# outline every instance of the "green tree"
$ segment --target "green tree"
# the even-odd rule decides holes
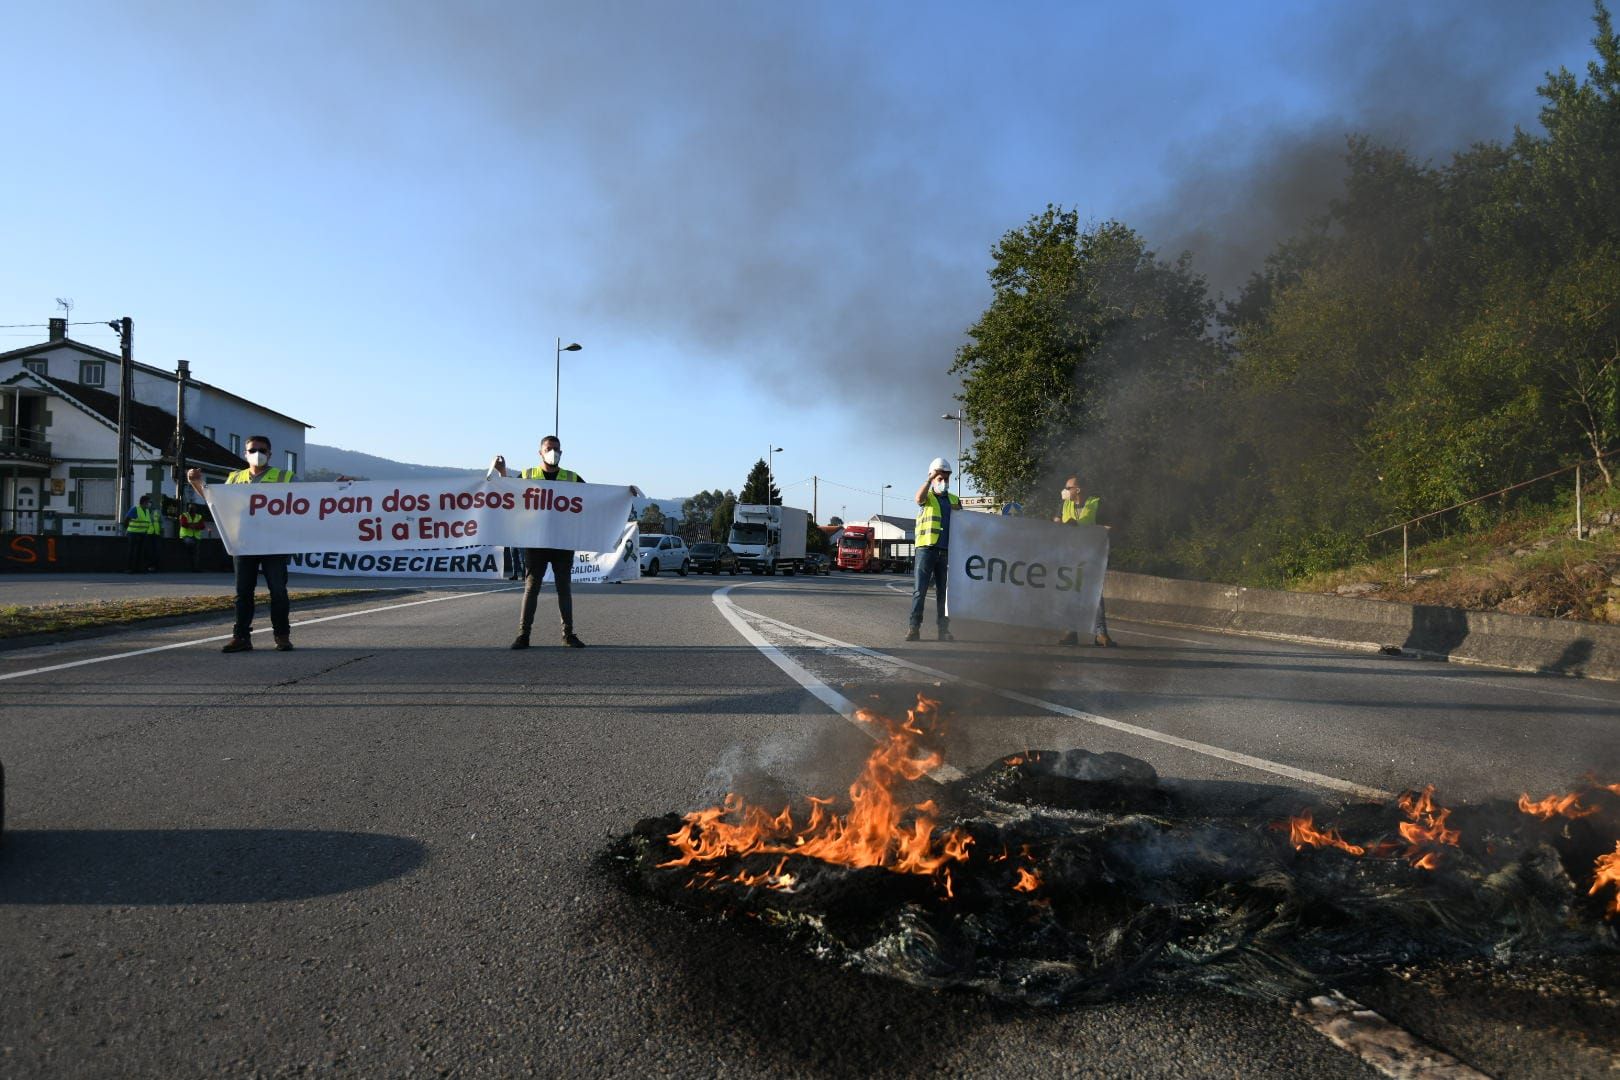
[[[758,505],[781,505],[781,493],[774,483],[774,478],[769,476],[767,461],[759,458],[749,472],[737,501],[743,504]],[[767,485],[769,485],[769,496],[767,499]]]
[[[714,510],[710,523],[711,536],[717,541],[724,543],[728,540],[738,500],[734,494],[728,490],[725,494],[724,501]]]
[[[712,519],[714,513],[728,497],[728,493],[717,489],[710,491],[701,491],[683,501],[682,510],[683,520],[695,522],[707,522]]]
[[[663,533],[666,529],[666,518],[658,504],[650,502],[643,510],[638,522],[642,533]]]

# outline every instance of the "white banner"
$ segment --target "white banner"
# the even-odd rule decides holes
[[[294,552],[390,552],[453,546],[542,547],[601,552],[613,548],[629,515],[633,489],[627,485],[603,485],[496,477],[429,481],[210,485],[206,492],[216,528],[231,555],[279,554]]]
[[[949,533],[948,606],[950,617],[970,619],[1091,635],[1093,629],[1107,565],[1109,531],[1096,525],[1066,525],[1017,517],[964,512],[952,514]]]
[[[485,546],[471,548],[422,550],[391,553],[352,552],[294,553],[289,556],[289,573],[310,575],[412,578],[469,579],[504,579],[512,569],[511,556],[521,554],[515,549]],[[639,527],[635,522],[626,523],[615,548],[601,552],[575,552],[571,581],[583,584],[634,580],[640,577],[638,557]]]

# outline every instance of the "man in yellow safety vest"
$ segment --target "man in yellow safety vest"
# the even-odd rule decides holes
[[[918,641],[930,582],[936,586],[936,614],[939,641],[952,641],[947,614],[947,586],[948,546],[952,513],[960,509],[960,500],[948,491],[952,467],[942,458],[936,458],[930,464],[928,476],[917,491],[915,500],[919,508],[916,520],[915,541],[915,583],[906,641]]]
[[[156,569],[156,538],[160,531],[160,521],[157,512],[152,509],[150,495],[142,495],[137,504],[126,513],[124,523],[129,542],[126,573],[145,573]]]
[[[528,649],[538,598],[547,567],[551,569],[558,602],[563,644],[572,648],[581,648],[585,645],[574,633],[571,588],[571,574],[575,554],[571,550],[551,548],[523,548],[522,553],[525,587],[521,610],[519,632],[510,647],[516,649]],[[569,482],[584,482],[580,475],[560,466],[560,439],[555,435],[548,435],[540,442],[541,465],[523,469],[521,476],[526,479]],[[490,470],[504,477],[508,475],[504,456],[496,455]]]
[[[1063,501],[1060,515],[1052,520],[1068,525],[1097,525],[1101,497],[1095,496],[1087,497],[1076,475],[1070,475],[1066,480],[1060,495]],[[1099,595],[1096,621],[1093,630],[1094,645],[1106,648],[1115,644],[1108,632],[1103,601]],[[1070,631],[1056,643],[1065,646],[1074,646],[1080,644],[1078,632]]]
[[[252,650],[251,628],[254,612],[257,581],[262,572],[270,595],[270,609],[273,637],[277,651],[291,651],[293,647],[290,640],[290,600],[288,592],[288,556],[282,555],[251,555],[234,557],[235,579],[235,624],[232,638],[220,651],[230,653]],[[230,472],[226,483],[292,483],[296,478],[291,470],[270,467],[271,441],[267,436],[255,435],[247,439],[245,457],[248,468]],[[200,470],[193,468],[188,473],[188,480],[199,497],[206,500],[206,483]]]
[[[204,535],[204,519],[193,502],[187,501],[179,513],[177,520],[177,529],[179,538],[188,555],[188,560],[192,571],[197,572],[200,568],[201,541]]]

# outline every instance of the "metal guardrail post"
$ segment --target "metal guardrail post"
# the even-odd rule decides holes
[[[1575,504],[1576,534],[1577,542],[1584,539],[1583,517],[1582,512],[1582,478],[1581,467],[1579,463],[1575,467]]]

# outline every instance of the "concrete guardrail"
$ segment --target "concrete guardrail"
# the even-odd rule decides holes
[[[1187,581],[1110,571],[1104,588],[1110,616],[1165,626],[1210,630],[1368,651],[1397,651],[1404,655],[1505,668],[1613,680],[1620,679],[1620,626],[1421,605]]]

